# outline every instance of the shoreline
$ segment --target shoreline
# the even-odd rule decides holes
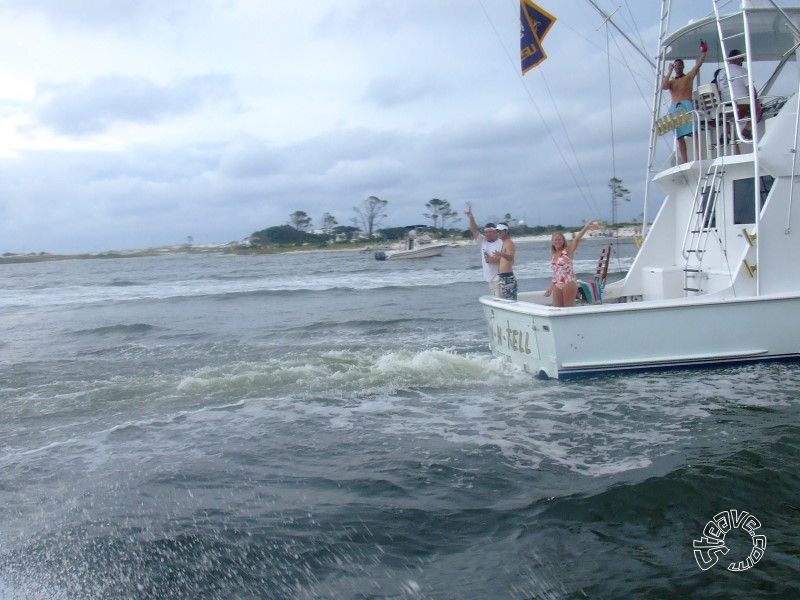
[[[45,262],[67,260],[111,259],[146,257],[182,254],[214,254],[252,256],[287,253],[312,252],[373,252],[381,249],[383,245],[360,243],[351,246],[337,245],[333,247],[298,247],[262,248],[256,249],[228,244],[188,246],[184,245],[132,250],[113,250],[91,253],[58,254],[43,252],[28,253],[24,254],[6,253],[0,256],[0,265]],[[616,236],[604,235],[586,235],[585,240],[630,240],[638,234],[631,228],[621,228]],[[514,243],[531,243],[550,242],[551,234],[539,235],[512,237]],[[449,243],[455,248],[474,245],[473,239],[455,238],[441,240]]]

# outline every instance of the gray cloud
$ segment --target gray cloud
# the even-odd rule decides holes
[[[265,141],[248,136],[242,136],[228,144],[220,156],[219,167],[221,175],[234,179],[263,177],[278,172],[285,167],[287,162],[281,151]]]
[[[164,86],[140,77],[110,75],[95,79],[87,83],[74,82],[41,86],[37,91],[37,103],[36,116],[42,125],[58,133],[76,135],[99,133],[118,123],[147,124],[193,111],[207,102],[230,98],[234,95],[230,77],[219,75],[209,75],[187,78]]]
[[[198,243],[238,240],[258,229],[287,222],[292,210],[305,210],[315,221],[327,210],[341,223],[349,223],[355,206],[371,194],[389,200],[387,224],[400,225],[419,221],[426,202],[434,197],[448,199],[459,212],[468,201],[483,219],[509,213],[531,222],[571,224],[595,215],[597,210],[607,210],[608,151],[602,143],[580,154],[585,170],[607,172],[607,176],[592,179],[593,206],[583,200],[565,173],[561,159],[552,151],[552,141],[541,133],[541,124],[523,117],[501,125],[489,120],[449,124],[425,134],[363,127],[331,130],[327,134],[282,145],[249,136],[240,136],[227,143],[184,146],[136,146],[122,152],[29,153],[15,162],[13,174],[0,167],[0,213],[8,217],[0,226],[0,236],[13,240],[12,226],[33,230],[43,212],[51,218],[35,227],[36,238],[6,249],[17,251],[36,249],[55,251],[100,250],[182,242],[188,234]],[[642,149],[623,143],[619,149],[620,175],[630,189],[637,190],[644,173]]]

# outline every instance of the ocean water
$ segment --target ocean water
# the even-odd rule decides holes
[[[478,296],[484,293],[477,248],[467,246],[424,261],[379,262],[360,252],[304,252],[266,256],[195,254],[0,265],[0,599],[191,599],[798,598],[800,588],[800,365],[783,364],[589,378],[572,382],[540,381],[491,357]],[[730,552],[705,572],[696,563],[692,546],[715,515],[728,510],[746,511],[758,519],[768,544],[761,560],[747,571],[728,571],[728,563],[746,560],[754,542],[738,527],[725,537]],[[549,272],[546,243],[519,244],[517,273],[522,290],[543,288]],[[577,269],[592,274],[600,243],[587,239],[578,252]],[[623,242],[616,246],[611,275],[619,278],[630,264],[634,248]],[[607,343],[643,334],[633,328]]]

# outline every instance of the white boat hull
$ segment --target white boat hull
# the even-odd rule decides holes
[[[480,299],[488,325],[493,353],[540,377],[560,378],[628,371],[734,364],[771,360],[800,359],[800,296],[775,295],[771,297],[683,300],[594,305],[567,309],[550,307],[530,302],[511,302],[487,296]]]
[[[383,253],[386,256],[381,260],[397,260],[406,259],[427,258],[442,255],[448,244],[431,244],[418,247],[411,250],[403,250],[387,251]]]

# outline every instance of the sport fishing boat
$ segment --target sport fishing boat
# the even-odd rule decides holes
[[[438,242],[432,238],[425,232],[418,234],[416,229],[411,229],[396,248],[388,250],[375,252],[375,258],[378,260],[395,260],[406,259],[427,258],[442,255],[444,251],[449,245],[448,243]]]
[[[567,308],[553,308],[543,291],[521,292],[516,302],[483,295],[480,299],[489,328],[492,352],[541,377],[558,378],[636,370],[725,365],[800,358],[800,232],[800,166],[797,159],[800,112],[798,93],[800,78],[800,8],[781,8],[775,1],[711,2],[711,13],[669,33],[670,1],[663,0],[645,199],[657,185],[664,199],[625,278],[607,285],[587,303]],[[725,73],[728,89],[717,89],[713,84],[699,85],[694,94],[694,109],[682,115],[658,116],[665,101],[661,86],[665,61],[696,58],[701,39],[709,43],[706,65],[715,61]],[[655,164],[655,141],[660,134],[674,138],[674,128],[687,121],[695,124],[688,161],[679,165],[674,152],[666,164]],[[735,50],[745,55],[747,97],[737,97],[727,58]],[[754,123],[736,104],[762,107],[760,122]],[[753,71],[770,74],[757,91]],[[786,95],[772,94],[783,85]]]

